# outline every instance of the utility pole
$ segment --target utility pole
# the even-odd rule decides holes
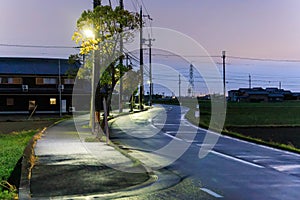
[[[150,104],[148,105],[152,106],[152,101],[153,89],[152,74],[152,47],[151,49],[152,45],[152,41],[154,41],[154,39],[152,39],[151,40],[150,35],[148,35],[149,45],[149,70],[150,86],[150,97],[149,95]]]
[[[222,51],[223,66],[223,90],[224,100],[226,103],[226,84],[225,69],[225,63],[226,55],[226,51]]]
[[[93,0],[93,6],[94,10],[97,6],[101,5],[101,0]]]
[[[122,98],[123,90],[123,83],[122,79],[123,73],[121,69],[120,72],[120,82],[119,99],[119,113],[123,112]],[[123,27],[121,23],[120,26],[121,31],[120,40],[120,56],[119,61],[120,65],[123,65],[123,35],[122,37]],[[120,7],[123,11],[124,7],[123,0],[121,0],[119,1]]]
[[[178,81],[179,85],[179,99],[181,96],[181,75],[179,73],[179,83]]]
[[[249,89],[251,89],[251,75],[249,73]]]
[[[100,59],[98,54],[99,52],[99,50],[95,50],[97,51],[93,51],[93,57],[92,78],[91,98],[90,119],[90,125],[93,133],[95,133],[95,114],[96,116],[95,107],[96,89],[97,89],[98,81],[100,73]],[[101,0],[93,0],[93,9],[97,8],[96,7],[101,5]],[[94,32],[95,38],[97,38],[98,34],[99,33]]]
[[[143,77],[143,26],[142,28],[143,24],[143,20],[142,17],[143,19],[142,10],[142,5],[140,8],[140,77],[141,75],[140,80],[140,85],[139,102],[139,106],[140,110],[143,110],[143,103],[144,89],[143,84],[144,86]]]
[[[149,99],[149,103],[150,107],[152,104],[153,88],[152,73],[152,41],[155,41],[155,39],[150,38],[150,35],[148,35],[148,39],[143,39],[143,43],[144,41],[148,41],[150,42],[146,45],[149,47],[149,72],[150,86]]]
[[[61,76],[61,63],[59,58],[58,62],[59,74],[59,89],[58,87],[59,91],[59,109],[60,117],[62,117],[62,91]]]
[[[281,89],[282,88],[281,81],[279,81],[279,89]]]

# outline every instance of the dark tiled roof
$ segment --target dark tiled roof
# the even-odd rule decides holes
[[[59,61],[60,59],[60,64],[61,74],[65,74],[69,69],[76,69],[80,67],[79,63],[72,65],[68,64],[68,59],[64,59],[42,58],[17,58],[9,57],[11,58],[3,57],[1,58],[0,59],[0,74],[16,74],[37,75],[55,75],[59,73]]]

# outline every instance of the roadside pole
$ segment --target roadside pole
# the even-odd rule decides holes
[[[107,109],[106,105],[107,106],[106,100],[107,99],[103,98],[104,115],[104,119],[103,119],[105,123],[105,127],[106,139],[106,143],[109,144],[109,131],[108,124],[107,113]]]

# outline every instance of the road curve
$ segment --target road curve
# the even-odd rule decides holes
[[[131,155],[136,157],[154,169],[158,170],[165,168],[175,171],[181,175],[190,177],[194,183],[199,183],[200,189],[215,198],[247,200],[260,199],[297,200],[300,196],[300,155],[255,144],[224,136],[220,136],[212,151],[206,157],[199,159],[199,149],[204,147],[209,144],[203,144],[204,137],[208,134],[206,130],[195,127],[186,120],[183,117],[187,110],[179,106],[166,105],[157,107],[144,114],[124,116],[117,119],[112,128],[121,132],[115,131],[111,138],[115,141],[121,142],[127,149],[131,149]],[[174,145],[167,151],[161,153],[160,149],[170,146],[170,144]],[[173,155],[172,150],[176,153],[182,151],[181,156]],[[195,133],[195,137],[191,137]]]

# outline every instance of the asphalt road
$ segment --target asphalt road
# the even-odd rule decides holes
[[[187,122],[183,117],[187,110],[178,106],[160,106],[146,113],[142,113],[120,117],[114,122],[112,128],[115,132],[112,136],[112,140],[122,143],[123,147],[129,150],[130,154],[139,159],[154,170],[168,169],[177,173],[184,177],[189,177],[204,192],[214,198],[248,200],[259,199],[298,200],[300,197],[300,155],[295,154],[258,145],[223,136],[219,137],[217,142],[209,153],[203,158],[199,158],[199,152],[200,148],[205,148],[209,143],[203,144],[205,136],[213,133],[207,133],[207,131],[196,127]]]

